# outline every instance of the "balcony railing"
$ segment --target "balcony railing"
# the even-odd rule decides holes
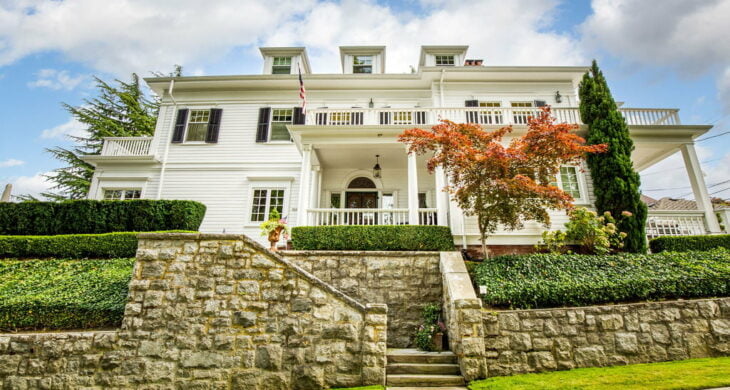
[[[486,125],[527,125],[529,116],[535,116],[540,112],[540,108],[500,107],[457,107],[455,108],[377,108],[373,109],[357,108],[327,109],[309,109],[306,121],[306,125],[333,126],[376,125],[416,125],[435,124],[441,119],[447,119],[457,122],[468,122]],[[619,108],[628,125],[681,125],[677,109],[629,108]],[[573,123],[581,124],[579,108],[554,107],[551,112],[558,122]]]
[[[670,211],[650,210],[646,224],[646,234],[649,239],[655,238],[661,236],[673,236],[702,235],[707,233],[705,217],[703,212],[691,210],[689,211]]]
[[[150,149],[153,138],[151,137],[105,137],[101,153],[102,156],[150,156],[151,154]]]
[[[370,208],[360,209],[351,208],[347,209],[329,208],[308,209],[308,225],[313,226],[336,225],[402,225],[409,224],[409,210],[406,208],[392,209],[374,209]],[[423,208],[418,211],[419,219],[418,224],[423,225],[437,225],[437,210],[434,208]]]

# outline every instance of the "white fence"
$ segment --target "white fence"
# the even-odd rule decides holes
[[[101,153],[102,156],[147,156],[151,155],[150,148],[153,138],[151,137],[105,137]]]
[[[435,124],[441,119],[446,119],[458,122],[468,122],[486,125],[526,125],[530,116],[535,116],[540,112],[540,108],[526,107],[456,107],[454,108],[374,108],[310,109],[306,118],[306,125],[335,126],[372,125],[416,125]],[[631,108],[619,108],[628,125],[681,125],[677,109]],[[552,114],[559,123],[581,123],[579,109],[574,107],[570,108],[553,107]]]
[[[646,225],[646,232],[647,238],[651,239],[661,236],[675,236],[698,235],[706,234],[707,232],[704,213],[700,211],[663,211],[655,210],[649,212]]]

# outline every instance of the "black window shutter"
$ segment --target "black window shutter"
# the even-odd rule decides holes
[[[361,112],[356,112],[352,113],[352,119],[353,117],[352,124],[355,125],[362,125],[363,123],[363,113]]]
[[[218,138],[220,125],[222,113],[222,109],[215,108],[210,110],[209,120],[205,143],[218,143]]]
[[[535,100],[534,103],[535,107],[543,107],[547,105],[546,101],[542,100]]]
[[[294,107],[293,110],[293,124],[296,125],[304,125],[305,123],[305,115],[303,110],[302,107]]]
[[[478,100],[466,100],[465,103],[465,107],[478,107]]]
[[[188,114],[189,109],[178,109],[177,116],[173,132],[173,136],[171,142],[174,143],[182,143],[186,125]]]
[[[327,113],[316,113],[315,120],[317,125],[326,125],[327,123]]]
[[[257,128],[256,138],[256,142],[268,142],[268,137],[271,107],[262,107],[259,111],[259,116]]]
[[[390,124],[390,112],[380,112],[379,115],[379,121],[380,125],[386,125]]]

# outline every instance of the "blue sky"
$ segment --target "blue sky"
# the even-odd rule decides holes
[[[330,2],[306,1],[222,0],[212,5],[190,0],[119,0],[112,4],[90,0],[43,1],[29,0],[0,0],[0,127],[3,136],[0,145],[0,184],[12,182],[16,193],[37,193],[48,186],[42,175],[60,166],[43,148],[70,144],[65,135],[84,131],[61,106],[61,102],[77,105],[95,93],[91,76],[127,79],[132,71],[147,77],[150,71],[170,71],[174,64],[182,64],[185,74],[257,74],[262,69],[258,46],[307,45],[315,72],[338,72],[337,46],[344,44],[387,44],[389,72],[403,72],[416,63],[420,44],[469,44],[471,57],[484,58],[486,65],[586,65],[595,57],[605,72],[616,99],[631,107],[678,107],[684,124],[714,124],[711,135],[730,130],[730,46],[723,45],[730,30],[723,16],[730,15],[730,0],[664,0],[660,10],[644,0],[543,1],[531,0],[463,2],[454,0],[353,1]],[[681,158],[674,156],[642,173],[644,189],[649,196],[681,196],[690,192]],[[730,180],[730,134],[697,144],[708,184]],[[730,199],[730,185],[711,186],[716,195]]]

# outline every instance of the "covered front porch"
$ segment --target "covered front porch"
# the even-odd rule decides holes
[[[334,144],[320,142],[302,145],[302,165],[297,212],[297,224],[305,226],[344,225],[448,225],[448,197],[443,190],[446,180],[443,170],[438,170],[432,174],[427,171],[425,162],[427,157],[408,154],[404,145],[395,142],[379,143]]]

